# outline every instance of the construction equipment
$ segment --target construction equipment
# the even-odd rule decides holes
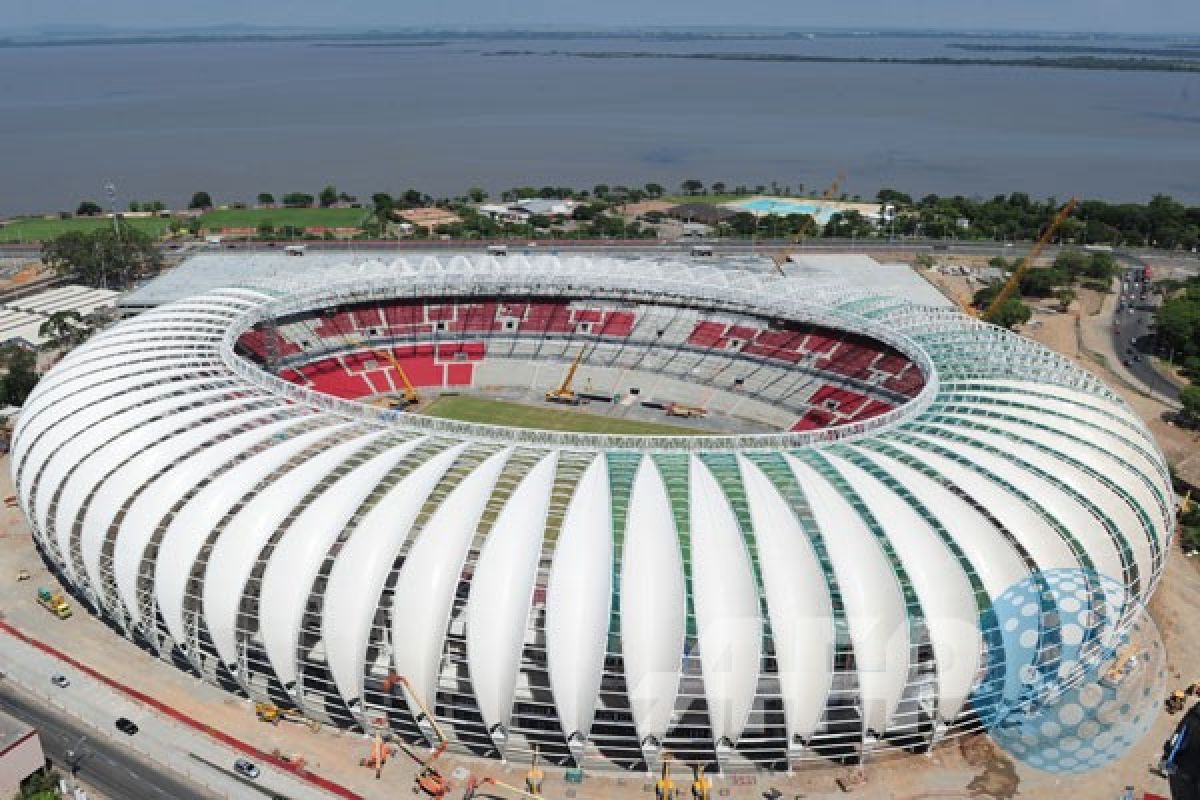
[[[382,769],[390,754],[388,748],[381,735],[377,732],[374,738],[371,755],[360,760],[360,766],[374,769],[376,781],[381,778]]]
[[[1193,503],[1192,498],[1191,500],[1192,491],[1189,489],[1180,501],[1180,513],[1185,515],[1190,513],[1192,509]]]
[[[665,406],[666,415],[684,418],[703,418],[707,416],[707,409],[703,407],[688,405],[680,403],[670,403]]]
[[[452,783],[436,769],[433,765],[447,749],[448,743],[444,740],[431,754],[427,759],[419,762],[419,770],[415,777],[414,792],[421,791],[434,798],[443,798],[453,787]]]
[[[997,293],[981,316],[984,320],[991,321],[1001,307],[1008,301],[1019,288],[1020,282],[1032,267],[1036,259],[1048,244],[1060,226],[1072,212],[1079,201],[1079,197],[1072,197],[1064,205],[1005,283]]]
[[[697,764],[692,765],[693,775],[693,780],[691,786],[691,792],[693,800],[710,800],[710,796],[712,788],[712,782],[705,776],[703,765]]]
[[[540,794],[531,793],[489,777],[478,779],[471,776],[466,785],[463,800],[475,800],[477,792],[485,785],[491,785],[511,793],[519,797],[529,798],[533,800],[544,800]]]
[[[661,776],[655,785],[656,800],[677,800],[678,796],[678,790],[670,774],[670,767],[671,755],[668,753],[662,757]]]
[[[526,774],[525,781],[526,791],[532,794],[540,794],[542,783],[544,779],[544,771],[538,766],[539,752],[539,748],[535,746],[530,767]]]
[[[255,712],[258,719],[276,726],[281,720],[299,723],[304,725],[314,732],[320,731],[321,725],[319,721],[307,717],[297,710],[281,708],[271,703],[257,702],[255,706]]]
[[[557,388],[546,392],[545,399],[550,402],[574,405],[579,404],[579,399],[572,386],[576,373],[585,355],[586,347],[582,347],[572,363],[562,381]]]
[[[843,173],[839,173],[835,179],[827,189],[822,193],[821,200],[829,200],[834,199],[842,185],[846,180],[846,175]]]
[[[411,406],[419,403],[419,394],[405,371],[391,350],[376,350],[377,357],[380,353],[391,365],[399,377],[403,384],[402,397],[405,405]]]
[[[1188,698],[1193,697],[1200,696],[1200,683],[1196,683],[1182,689],[1173,691],[1166,699],[1164,706],[1166,712],[1170,714],[1176,714],[1183,710],[1186,705]]]
[[[62,592],[54,592],[47,588],[43,587],[39,587],[37,591],[37,602],[60,619],[66,620],[72,616],[72,610],[70,606],[67,602]]]
[[[419,709],[421,714],[415,718],[418,723],[427,722],[441,743],[446,743],[448,739],[432,713],[423,702],[406,677],[398,674],[390,670],[381,687],[385,695],[390,695],[396,686],[400,686],[407,690],[407,695]]]
[[[1117,653],[1107,670],[1100,676],[1100,683],[1109,688],[1116,689],[1127,676],[1136,668],[1141,653],[1134,646],[1128,646]]]

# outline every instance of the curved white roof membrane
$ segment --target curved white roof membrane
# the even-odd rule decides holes
[[[168,656],[182,655],[208,679],[275,703],[290,695],[302,712],[329,723],[414,737],[439,727],[455,747],[639,764],[663,750],[709,753],[729,769],[818,756],[822,740],[860,740],[872,747],[977,725],[972,693],[999,647],[994,600],[1043,570],[1093,570],[1118,583],[1138,605],[1147,600],[1161,573],[1171,532],[1173,500],[1164,459],[1146,428],[1116,395],[1093,377],[1038,345],[959,314],[845,288],[815,287],[727,267],[688,268],[667,259],[513,258],[416,259],[359,271],[359,281],[274,292],[223,289],[147,312],[99,334],[44,376],[18,419],[10,457],[18,498],[44,554],[99,612]],[[607,393],[635,351],[649,353],[647,372],[687,365],[662,385],[721,386],[717,410],[745,402],[766,414],[808,390],[818,370],[832,388],[811,406],[837,424],[738,436],[635,437],[520,430],[439,420],[333,396],[268,373],[325,363],[358,387],[398,388],[372,347],[424,345],[419,379],[463,387],[475,368],[539,391],[552,370],[533,366],[553,347],[558,363],[589,347],[583,381]],[[750,391],[760,367],[781,380],[775,401]],[[335,324],[357,324],[356,350],[328,337]],[[859,394],[887,400],[874,415],[852,418]],[[788,325],[826,331],[797,352]],[[576,303],[587,325],[565,324],[552,304]],[[536,336],[509,323],[540,303]],[[284,350],[263,356],[274,327],[282,331]],[[885,352],[854,353],[857,341],[884,342]],[[243,336],[253,329],[260,353],[251,356]],[[451,354],[443,345],[457,340],[474,348]]]

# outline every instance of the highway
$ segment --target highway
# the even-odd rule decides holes
[[[1149,310],[1139,310],[1138,306],[1149,303],[1153,296],[1149,293],[1150,281],[1142,281],[1143,268],[1147,265],[1139,259],[1125,256],[1135,265],[1123,272],[1120,293],[1120,311],[1115,313],[1112,333],[1114,350],[1119,355],[1126,370],[1153,392],[1178,402],[1179,388],[1153,367],[1153,358],[1156,337],[1153,332],[1154,312]],[[1147,290],[1143,300],[1143,290]]]
[[[52,710],[6,681],[0,681],[0,710],[20,719],[37,728],[46,755],[64,775],[68,772],[68,751],[73,751],[78,765],[77,778],[113,800],[173,800],[210,800],[219,796],[183,781],[101,736],[78,720]]]

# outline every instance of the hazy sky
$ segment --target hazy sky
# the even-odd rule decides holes
[[[604,26],[693,26],[886,27],[1200,33],[1200,0],[849,0],[557,0],[263,0],[207,0],[199,3],[173,0],[0,0],[0,30],[63,25],[102,25],[118,27],[161,27],[232,24],[359,27],[380,26],[533,26],[599,25]]]

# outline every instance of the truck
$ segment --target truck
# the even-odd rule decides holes
[[[37,591],[37,602],[60,619],[69,619],[72,615],[72,611],[64,596],[61,592],[55,592],[45,587],[40,587]]]

